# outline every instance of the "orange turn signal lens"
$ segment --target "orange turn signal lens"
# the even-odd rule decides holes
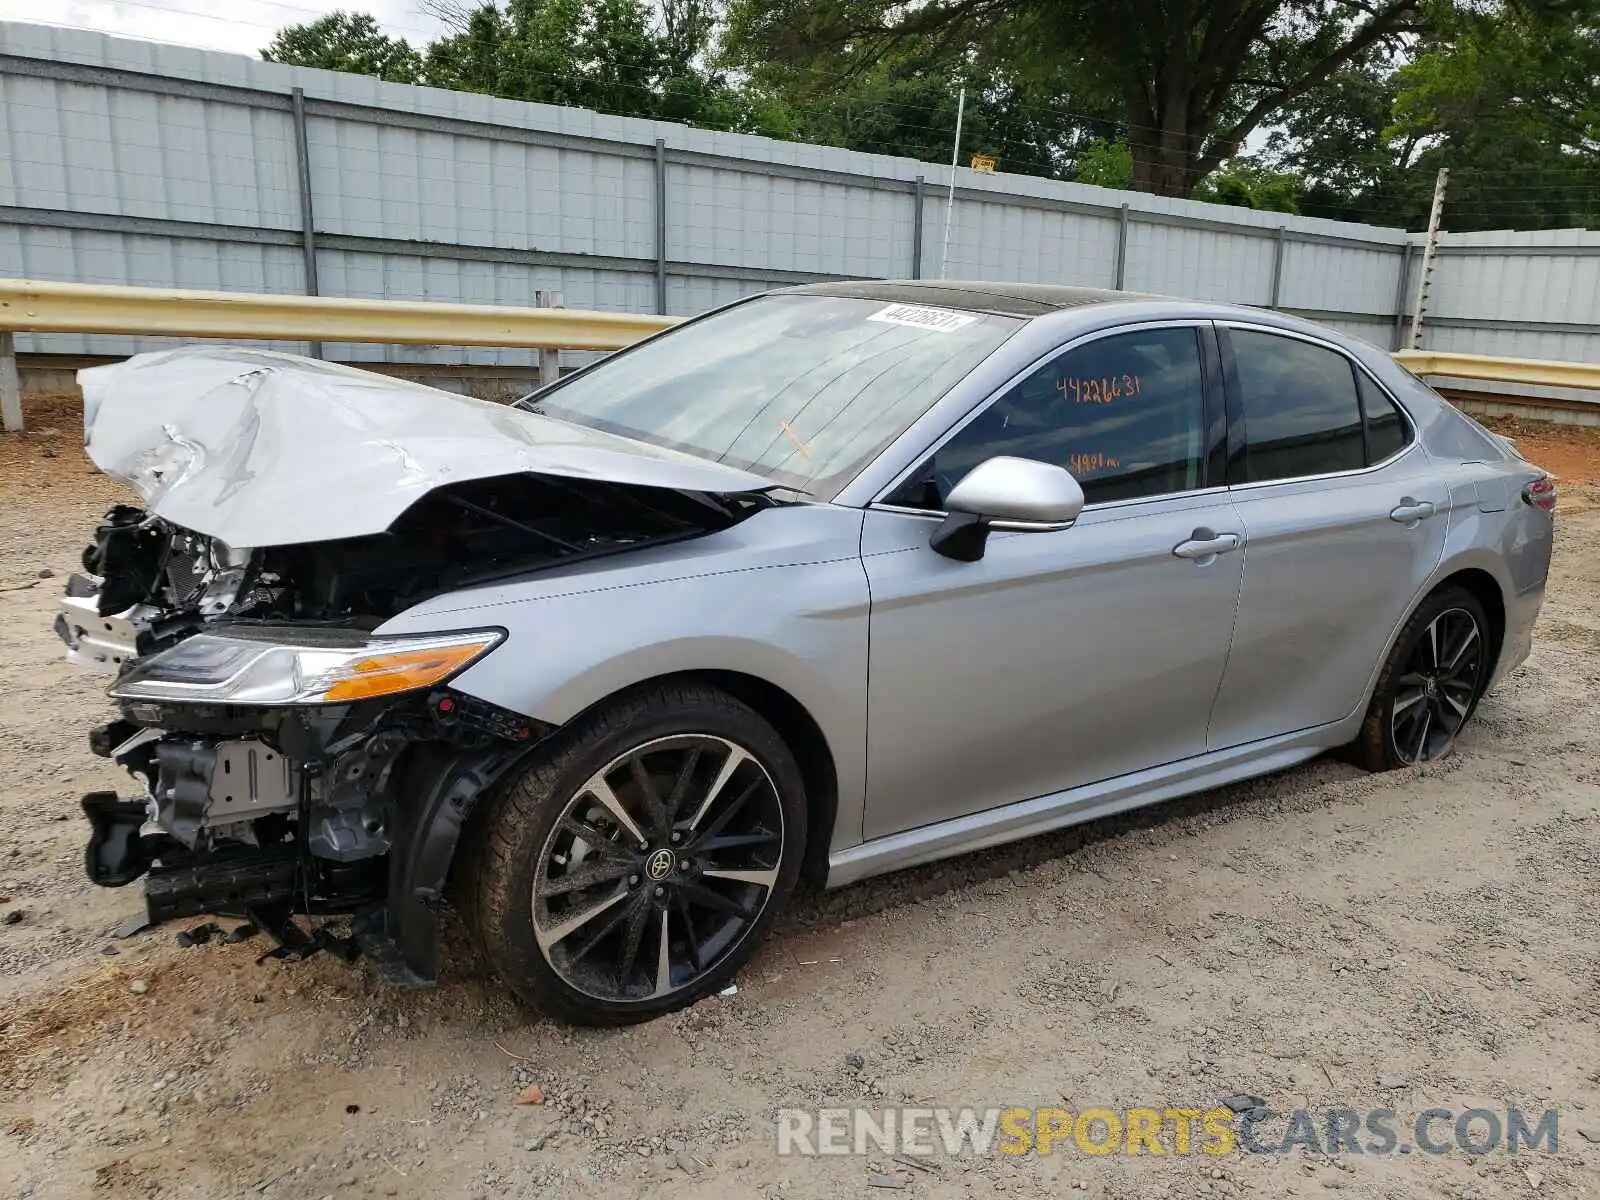
[[[423,649],[409,649],[374,655],[359,660],[340,670],[321,698],[325,702],[346,702],[394,694],[433,686],[443,681],[495,644],[498,638],[491,635],[478,640],[460,642]]]

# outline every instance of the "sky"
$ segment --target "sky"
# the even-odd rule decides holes
[[[342,3],[319,0],[44,0],[0,0],[0,20],[31,21],[87,29],[114,35],[220,50],[256,57],[279,27],[307,22],[340,8],[372,13],[387,32],[421,46],[440,34],[440,22],[420,12],[420,0],[346,0]]]

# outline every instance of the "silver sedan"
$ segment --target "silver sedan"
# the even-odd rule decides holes
[[[122,719],[96,733],[95,748],[134,771],[141,794],[89,796],[91,876],[114,885],[146,874],[152,920],[216,912],[245,914],[292,951],[361,950],[390,978],[427,982],[437,974],[437,902],[451,891],[498,973],[530,1003],[579,1023],[627,1023],[669,1011],[728,985],[802,878],[828,887],[1261,774],[1337,749],[1374,771],[1430,761],[1450,751],[1484,694],[1527,656],[1549,564],[1555,491],[1548,477],[1366,342],[1274,312],[1061,287],[877,282],[807,286],[738,302],[589,366],[508,409],[305,359],[245,350],[183,350],[83,372],[92,456],[146,499],[108,514],[57,619],[74,658],[112,673]],[[349,934],[305,929],[318,913],[350,916]]]

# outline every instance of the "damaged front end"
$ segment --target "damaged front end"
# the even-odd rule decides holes
[[[144,787],[138,799],[98,792],[82,799],[91,830],[85,865],[94,883],[120,887],[144,877],[148,924],[212,914],[243,917],[297,955],[316,948],[363,949],[394,982],[421,984],[436,976],[436,907],[461,823],[477,798],[537,743],[549,728],[437,683],[499,644],[499,631],[485,630],[443,638],[374,639],[351,629],[224,628],[195,635],[127,670],[110,691],[123,716],[91,733],[91,748],[125,767]],[[352,941],[304,935],[292,918],[324,915],[355,916]]]
[[[59,604],[55,626],[74,662],[110,675],[119,717],[91,734],[91,749],[127,769],[141,786],[133,798],[98,792],[82,798],[91,829],[85,864],[93,882],[116,888],[144,878],[150,924],[213,913],[241,917],[277,938],[280,954],[362,950],[392,982],[427,983],[437,976],[437,909],[461,826],[476,803],[552,729],[451,685],[484,655],[516,652],[493,624],[403,637],[384,635],[384,622],[429,597],[724,530],[773,502],[739,473],[425,388],[285,356],[239,350],[154,355],[83,373],[90,457],[139,491],[147,503],[109,510]],[[297,917],[351,916],[350,938],[306,933]]]

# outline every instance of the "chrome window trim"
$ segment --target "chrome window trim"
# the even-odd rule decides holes
[[[1392,465],[1411,452],[1416,447],[1414,442],[1379,463],[1358,469],[1256,481],[1228,486],[1228,490],[1235,493],[1251,491],[1284,485],[1359,477],[1373,473]]]
[[[1338,355],[1364,376],[1393,404],[1407,425],[1409,438],[1401,448],[1383,460],[1357,469],[1254,481],[1229,486],[1231,491],[1246,491],[1285,484],[1363,476],[1385,468],[1399,461],[1420,444],[1419,425],[1404,404],[1357,358],[1344,348],[1323,338],[1297,330],[1233,319],[1221,319],[1213,322],[1217,327],[1227,330],[1239,329],[1297,340],[1328,350]],[[1364,424],[1367,416],[1361,404],[1358,390],[1358,407]]]
[[[883,502],[873,502],[867,506],[868,511],[878,511],[933,520],[945,518],[949,515],[947,511],[923,509]]]
[[[1210,319],[1202,317],[1160,319],[1115,326],[1089,331],[1051,349],[1015,373],[924,449],[917,458],[864,506],[868,509],[943,516],[948,515],[946,510],[926,510],[885,503],[883,498],[902,486],[928,456],[933,455],[1010,390],[1046,363],[1089,343],[1112,336],[1154,329],[1187,328],[1199,331],[1216,323]],[[1083,511],[1088,512],[1111,507],[1199,494],[1212,491],[1225,491],[1226,487],[1218,486],[1086,504]],[[1199,397],[1202,430],[1205,425],[1205,397],[1203,391]],[[1204,376],[1204,355],[1198,360]]]

